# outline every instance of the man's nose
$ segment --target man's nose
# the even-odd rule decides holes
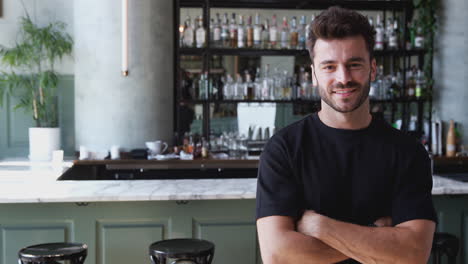
[[[340,66],[342,67],[338,67],[337,71],[335,72],[336,74],[335,78],[337,82],[340,82],[344,84],[345,84],[352,80],[350,71],[347,67],[343,66]]]

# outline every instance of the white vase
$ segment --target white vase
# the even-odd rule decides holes
[[[52,157],[52,151],[60,149],[60,128],[49,128],[36,127],[32,128],[29,128],[29,159],[32,161],[50,161]]]

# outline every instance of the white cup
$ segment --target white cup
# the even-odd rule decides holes
[[[79,149],[79,160],[84,160],[89,159],[89,152],[85,146],[80,146]]]
[[[151,154],[152,155],[156,155],[164,153],[167,149],[168,148],[168,144],[165,142],[158,140],[156,141],[150,141],[145,143],[147,148],[150,150]],[[164,147],[162,150],[162,146],[164,145]]]
[[[111,146],[110,153],[112,161],[113,160],[120,159],[120,147],[116,145],[112,145],[114,146]]]

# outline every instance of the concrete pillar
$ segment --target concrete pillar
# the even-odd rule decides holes
[[[118,145],[126,149],[143,147],[145,141],[160,139],[167,141],[171,139],[173,124],[173,55],[174,44],[173,35],[173,0],[129,0],[129,77],[121,76],[121,0],[80,0],[74,2],[74,29],[75,47],[74,51],[75,67],[75,118],[76,150],[81,146],[85,146],[92,150],[109,149],[111,145]]]
[[[438,20],[438,29],[435,40],[434,73],[435,84],[434,89],[434,105],[435,115],[440,117],[439,118],[447,123],[450,119],[460,123],[463,136],[462,141],[464,145],[468,145],[468,86],[468,31],[465,29],[468,24],[468,2],[463,0],[440,0],[437,12]]]

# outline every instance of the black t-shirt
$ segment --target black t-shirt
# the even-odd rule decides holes
[[[436,222],[436,216],[432,201],[432,178],[429,157],[424,147],[413,138],[390,126],[382,120],[374,118],[367,128],[357,130],[337,129],[325,125],[315,113],[277,132],[268,142],[261,156],[259,165],[256,201],[257,205],[256,212],[257,219],[273,215],[290,216],[296,219],[300,218],[304,210],[309,209],[334,219],[361,225],[373,224],[379,218],[391,215],[393,226],[414,219],[427,219]]]

